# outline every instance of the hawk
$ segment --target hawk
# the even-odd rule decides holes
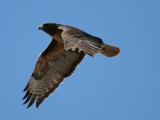
[[[27,108],[31,106],[35,101],[36,103],[36,107],[38,108],[40,104],[44,101],[44,99],[48,97],[51,93],[55,91],[55,90],[65,78],[70,76],[72,74],[76,67],[82,60],[86,54],[91,55],[89,56],[94,56],[99,53],[100,53],[108,57],[112,57],[118,55],[119,51],[121,50],[117,47],[104,43],[101,38],[96,37],[85,32],[75,27],[74,27],[67,25],[52,23],[46,23],[41,26],[40,25],[39,29],[49,34],[52,38],[51,42],[48,47],[44,50],[38,59],[33,72],[29,81],[24,90],[25,94],[23,98],[24,104],[28,103]]]

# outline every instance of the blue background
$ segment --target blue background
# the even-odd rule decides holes
[[[160,46],[160,2],[157,0],[78,0],[25,0],[0,0],[0,53],[1,57],[0,64],[0,74],[1,72],[0,85],[0,120],[34,120],[45,120],[49,119],[60,120],[92,120],[160,120]],[[112,58],[107,58],[101,55],[94,57],[86,56],[84,60],[72,76],[66,79],[56,92],[49,97],[37,110],[34,106],[27,110],[22,104],[21,98],[23,95],[22,91],[30,77],[37,59],[39,55],[49,43],[51,39],[47,34],[37,29],[39,25],[46,22],[54,22],[72,25],[80,28],[92,34],[100,37],[107,43],[119,46],[122,52],[119,56]]]

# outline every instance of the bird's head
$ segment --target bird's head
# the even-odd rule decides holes
[[[57,33],[57,32],[59,29],[58,30],[59,24],[53,23],[46,23],[41,25],[40,25],[38,29],[39,29],[47,33],[52,36],[56,33]]]

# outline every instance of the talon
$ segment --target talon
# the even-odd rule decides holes
[[[67,50],[71,51],[69,52],[72,52],[72,49],[71,48]]]
[[[78,52],[80,50],[77,48],[76,47],[75,52]]]

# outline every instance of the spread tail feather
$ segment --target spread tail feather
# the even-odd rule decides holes
[[[101,54],[102,54],[108,57],[112,57],[118,55],[120,53],[120,49],[117,47],[111,45],[105,44],[104,43],[101,47]]]

